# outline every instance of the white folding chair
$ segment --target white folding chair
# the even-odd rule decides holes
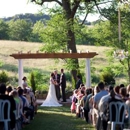
[[[20,107],[19,103],[15,102],[16,104],[16,112],[15,113],[16,117],[15,130],[21,130],[22,128],[21,122],[20,119]]]
[[[128,114],[127,117],[128,117],[128,120],[125,125],[126,125],[125,128],[128,128],[128,129],[126,129],[127,130],[129,129],[130,130],[130,107],[129,106],[126,107],[127,114]],[[124,130],[125,130],[125,129]]]
[[[119,102],[112,102],[109,104],[110,118],[108,122],[108,125],[110,122],[111,126],[111,130],[116,130],[116,126],[117,124],[121,126],[122,130],[123,128],[123,127],[125,115],[126,106],[125,103]],[[113,109],[115,109],[115,112],[114,110],[115,113],[113,113]],[[113,121],[113,115],[115,117]]]
[[[8,125],[8,124],[10,120],[10,102],[7,100],[1,100],[0,98],[0,122],[3,122],[4,124],[4,130],[9,130]],[[5,106],[7,105],[7,106],[6,109],[7,107],[7,112],[5,112]],[[7,116],[5,119],[5,113],[7,114]]]
[[[130,108],[129,106],[128,113],[129,111],[128,115],[129,119],[128,120],[128,126],[130,129]]]

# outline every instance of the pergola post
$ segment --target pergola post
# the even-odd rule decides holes
[[[91,87],[91,78],[90,65],[90,58],[86,58],[86,87]]]
[[[18,59],[18,85],[22,87],[22,83],[23,73],[23,64],[22,59]]]

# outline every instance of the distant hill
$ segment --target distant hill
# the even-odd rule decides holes
[[[6,22],[11,20],[24,19],[29,20],[33,23],[35,23],[40,20],[50,20],[50,19],[49,15],[35,14],[28,13],[24,14],[20,14],[10,17],[4,18],[0,18]]]
[[[23,19],[30,20],[33,24],[40,20],[44,20],[42,21],[46,20],[50,20],[50,16],[49,15],[45,15],[44,13],[44,15],[40,14],[35,14],[28,13],[24,14],[18,14],[14,16],[5,18],[0,18],[6,22],[12,20]],[[84,24],[87,25],[91,25],[91,22],[87,21],[85,21]],[[81,20],[80,22],[82,22]]]

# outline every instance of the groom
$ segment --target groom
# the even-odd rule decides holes
[[[58,83],[55,85],[56,95],[56,96],[59,101],[61,96],[60,93],[60,74],[57,73],[57,70],[54,70],[54,81]]]
[[[61,69],[60,82],[62,93],[62,97],[63,101],[61,102],[66,102],[65,87],[66,89],[66,77],[64,73],[64,69]]]

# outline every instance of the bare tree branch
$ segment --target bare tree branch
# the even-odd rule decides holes
[[[100,8],[98,6],[98,2],[97,4],[96,0],[93,0],[95,4],[95,5],[97,8],[100,14],[101,14]]]
[[[74,5],[72,9],[71,16],[73,18],[77,10],[77,8],[78,8],[81,1],[82,0],[74,0]]]
[[[87,10],[87,11],[83,21],[82,21],[81,25],[83,25],[87,17],[90,12],[90,10],[96,5],[93,4],[90,8],[88,5]]]
[[[82,26],[86,20],[86,19],[88,15],[88,10],[84,18],[84,19],[81,24]]]
[[[96,0],[93,0],[95,4],[95,5],[97,8],[99,13],[106,18],[104,14],[103,15],[101,11],[100,10],[100,9],[98,5],[101,5],[97,3]],[[102,2],[101,4],[103,4]],[[105,3],[105,2],[104,1],[104,3]],[[108,19],[108,18],[107,17],[107,19]]]
[[[105,3],[114,2],[112,1],[106,1],[108,2],[104,1],[106,2],[100,2],[98,3],[96,2],[96,5],[107,4]],[[94,1],[95,3],[95,0],[93,0]]]
[[[57,0],[54,1],[56,2],[61,6],[62,6],[62,2],[61,2]]]

